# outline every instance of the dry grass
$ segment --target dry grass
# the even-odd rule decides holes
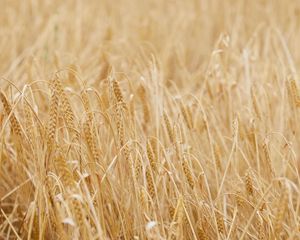
[[[27,1],[5,0],[0,9],[0,101],[0,239],[136,239],[300,239],[300,99],[298,70],[300,66],[300,5],[298,1],[182,0],[166,1],[162,0],[70,1]]]

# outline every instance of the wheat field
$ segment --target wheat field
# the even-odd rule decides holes
[[[101,0],[60,0],[2,0],[0,14],[0,239],[42,239],[159,240],[284,239],[295,240],[300,238],[300,99],[298,70],[300,66],[300,2],[296,0]]]

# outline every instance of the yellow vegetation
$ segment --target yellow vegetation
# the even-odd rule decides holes
[[[28,1],[2,0],[0,13],[0,239],[77,239],[83,240],[206,239],[300,239],[300,98],[299,88],[300,50],[300,5],[298,1],[260,0],[128,0]]]

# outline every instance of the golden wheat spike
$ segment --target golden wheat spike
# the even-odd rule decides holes
[[[157,165],[155,153],[154,153],[152,145],[150,140],[148,140],[146,146],[146,150],[149,162],[152,169],[152,171],[156,171],[157,169]]]
[[[191,169],[189,166],[189,165],[186,159],[184,158],[182,161],[182,167],[187,180],[190,187],[193,188],[194,188],[194,184],[195,185]]]
[[[117,103],[118,104],[124,108],[125,109],[127,109],[126,105],[124,101],[123,95],[118,81],[114,79],[112,82],[112,86],[114,95],[116,99]]]
[[[171,124],[169,118],[165,112],[164,112],[163,116],[165,124],[169,138],[172,143],[174,142],[174,137],[173,130],[171,126]]]
[[[56,132],[58,119],[59,103],[59,96],[57,92],[55,90],[52,94],[50,102],[49,120],[47,128],[47,145],[50,150],[53,147],[55,138],[55,134]]]
[[[251,173],[252,172],[248,171],[245,176],[245,185],[246,191],[248,195],[253,196],[254,194],[253,180],[252,179]]]
[[[218,231],[221,235],[225,234],[225,226],[223,217],[217,210],[216,213],[216,219],[217,223]]]
[[[65,92],[62,84],[58,76],[56,76],[53,81],[53,86],[54,88],[57,92],[61,100],[63,112],[63,116],[66,122],[68,129],[72,132],[76,129],[75,122],[75,116],[73,111],[69,100]],[[79,135],[79,134],[76,130],[75,133],[75,141],[78,141]]]
[[[275,236],[279,236],[282,230],[282,223],[284,219],[288,205],[288,189],[286,188],[284,188],[281,194],[277,205],[277,209],[274,222],[274,230]]]
[[[147,168],[146,171],[146,176],[147,186],[148,192],[151,198],[154,199],[155,197],[155,186],[151,172],[150,168]]]
[[[10,116],[11,128],[13,133],[14,133],[19,137],[21,138],[22,136],[22,131],[19,123],[15,115],[12,111],[11,105],[9,103],[5,95],[1,90],[0,92],[0,98],[3,105],[5,111],[8,116]]]
[[[291,97],[296,107],[300,106],[300,99],[298,87],[296,83],[295,79],[291,79],[289,82],[289,88],[292,96]]]

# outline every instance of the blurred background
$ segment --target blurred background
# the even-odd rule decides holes
[[[228,0],[224,1],[214,0],[150,0],[146,1],[134,0],[106,0],[100,1],[94,0],[60,1],[56,0],[46,1],[33,0],[27,1],[2,0],[0,12],[0,75],[16,83],[20,83],[30,77],[42,79],[49,78],[54,71],[65,68],[72,64],[78,65],[82,72],[82,77],[94,85],[105,76],[108,65],[114,66],[117,71],[132,75],[143,72],[149,60],[154,56],[159,66],[163,81],[167,82],[171,80],[180,86],[187,83],[196,84],[195,79],[199,79],[203,73],[216,71],[220,64],[218,61],[225,61],[229,69],[218,70],[220,74],[226,74],[228,78],[239,79],[238,73],[243,66],[244,61],[252,61],[257,64],[249,70],[254,79],[259,80],[262,76],[255,76],[257,71],[261,68],[272,68],[276,73],[276,68],[291,57],[293,62],[288,65],[286,71],[290,72],[292,68],[299,65],[300,55],[298,48],[300,40],[300,1],[260,0],[253,1],[241,0]]]

